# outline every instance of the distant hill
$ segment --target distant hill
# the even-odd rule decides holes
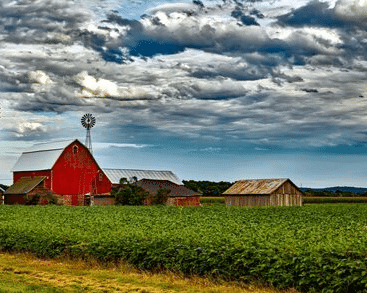
[[[340,186],[335,186],[337,187],[318,188],[312,188],[304,187],[300,188],[303,192],[310,190],[316,192],[326,192],[324,191],[335,192],[337,191],[354,193],[362,194],[367,193],[367,188],[359,187]]]

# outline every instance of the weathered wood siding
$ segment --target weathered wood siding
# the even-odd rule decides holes
[[[302,196],[303,195],[301,191],[288,181],[285,182],[285,183],[281,185],[278,189],[273,192],[272,194],[283,194],[294,195],[298,195]]]
[[[273,206],[302,206],[302,195],[294,194],[272,194],[270,197],[270,205]]]
[[[225,196],[225,205],[230,206],[302,206],[302,195],[280,194],[273,194],[271,195],[241,195]]]
[[[270,195],[235,195],[231,196],[226,196],[225,201],[225,205],[230,206],[269,206],[270,204]]]

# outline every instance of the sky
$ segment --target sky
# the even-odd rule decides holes
[[[241,179],[274,178],[289,178],[300,187],[352,186],[367,187],[367,93],[366,89],[367,65],[367,0],[185,0],[181,1],[155,0],[0,0],[0,184],[12,184],[12,168],[22,152],[34,144],[76,138],[85,143],[86,132],[79,120],[87,112],[96,116],[96,124],[91,131],[93,154],[101,168],[116,168],[172,170],[183,180],[235,181]]]

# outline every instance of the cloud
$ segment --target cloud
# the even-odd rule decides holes
[[[211,145],[210,141],[227,141],[233,143],[255,144],[260,148],[277,145],[293,147],[304,146],[336,145],[364,139],[363,133],[365,100],[359,96],[366,96],[365,75],[367,71],[365,41],[367,34],[363,29],[364,1],[337,1],[334,9],[330,2],[313,1],[296,5],[294,11],[289,11],[290,2],[274,2],[274,7],[265,1],[226,1],[220,4],[208,2],[163,4],[146,11],[146,15],[140,19],[129,19],[118,10],[103,10],[104,4],[94,1],[41,1],[3,1],[0,5],[0,95],[14,113],[36,115],[67,114],[87,110],[110,119],[106,124],[118,133],[128,132],[132,137],[141,139],[139,143],[131,143],[132,148],[145,145],[144,139],[151,139],[156,146],[155,136],[176,136],[195,141],[205,140],[205,145]],[[13,128],[6,119],[6,131],[27,138],[39,135],[50,135],[55,128],[51,122],[35,121],[32,116]]]
[[[366,22],[367,18],[367,1],[365,0],[338,0],[336,3],[334,10],[336,15],[342,19],[349,21],[360,22]]]
[[[137,144],[119,143],[109,143],[96,142],[92,144],[95,149],[118,148],[136,148],[140,149],[141,148],[149,147],[152,145],[141,144]]]
[[[13,1],[3,0],[0,9],[0,26],[3,36],[3,41],[7,42],[30,43],[37,43],[41,42],[48,43],[61,43],[69,41],[68,33],[90,18],[91,14],[84,9],[79,9],[84,4],[75,5],[71,1],[43,0],[34,2],[20,1]]]
[[[32,136],[47,132],[47,127],[42,124],[38,122],[34,122],[22,121],[17,124],[16,129],[17,135],[21,137],[24,136],[28,136],[32,135]]]
[[[292,11],[284,15],[277,17],[278,23],[282,25],[297,26],[311,26],[334,27],[339,27],[345,24],[335,16],[333,9],[330,8],[328,2],[321,2],[317,0],[313,0],[306,5]]]
[[[240,6],[236,6],[235,10],[232,11],[231,16],[239,20],[242,24],[247,25],[256,25],[258,26],[259,24],[254,17],[253,17],[249,15],[244,12],[242,7]],[[251,13],[260,16],[262,15],[257,11],[255,13]]]
[[[80,73],[75,77],[76,84],[77,82],[81,87],[82,85],[83,90],[81,94],[84,96],[100,96],[98,97],[109,96],[115,97],[119,96],[119,92],[117,84],[105,79],[100,79],[98,80],[92,76],[89,75],[87,71],[84,71]]]

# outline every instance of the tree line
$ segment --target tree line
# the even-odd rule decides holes
[[[234,183],[222,181],[218,182],[207,181],[183,180],[184,186],[187,188],[197,192],[201,193],[202,196],[210,197],[214,197],[221,196],[224,191],[225,191],[234,184]]]

